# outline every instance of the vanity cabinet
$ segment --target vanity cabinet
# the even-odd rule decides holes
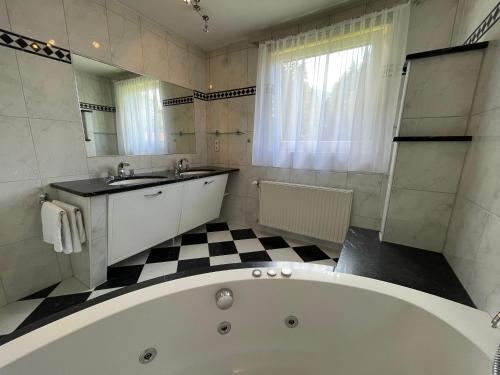
[[[227,174],[223,174],[189,181],[185,182],[184,195],[182,206],[182,210],[179,233],[183,233],[214,219],[219,218],[223,198],[228,176]]]
[[[108,208],[108,265],[113,264],[169,239],[177,235],[181,214],[184,183],[176,183],[172,184],[109,195]]]

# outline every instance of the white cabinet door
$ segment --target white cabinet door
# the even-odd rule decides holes
[[[182,203],[184,183],[175,183],[173,184],[109,195],[108,205],[108,266],[171,238],[178,234]]]
[[[228,177],[226,174],[210,177],[192,180],[185,183],[185,187],[180,227],[179,233],[183,233],[209,221],[219,217],[223,198]]]

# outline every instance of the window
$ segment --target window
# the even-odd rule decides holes
[[[398,97],[401,80],[401,71],[404,60],[408,22],[408,5],[403,5],[380,13],[376,13],[340,24],[276,41],[270,41],[260,45],[253,152],[253,164],[286,168],[379,172],[386,172],[389,163],[392,129],[396,118]]]

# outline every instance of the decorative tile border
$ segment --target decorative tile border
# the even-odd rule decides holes
[[[163,100],[163,106],[169,106],[186,104],[193,103],[194,101],[194,96],[185,96],[187,97],[182,97],[166,99]]]
[[[487,16],[467,39],[464,43],[465,45],[470,44],[476,43],[485,35],[488,30],[492,28],[495,23],[499,21],[500,17],[500,2],[498,2],[491,12]]]
[[[208,101],[226,99],[230,98],[248,96],[255,95],[256,93],[256,87],[254,86],[250,86],[252,87],[248,87],[228,90],[208,93],[206,94],[207,98]]]
[[[94,104],[82,102],[80,102],[80,109],[83,110],[101,111],[106,112],[116,112],[116,107],[111,106],[107,106]]]
[[[21,35],[2,29],[0,29],[0,45],[47,58],[66,63],[71,64],[71,55],[69,50],[41,41]]]
[[[207,98],[207,94],[200,91],[194,91],[193,94],[193,98],[205,101],[209,100]]]

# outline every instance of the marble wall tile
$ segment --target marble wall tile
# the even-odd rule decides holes
[[[248,79],[248,61],[247,48],[239,51],[233,52],[228,55],[227,80],[228,89],[244,87],[247,85]]]
[[[247,69],[248,69],[247,74],[247,85],[250,86],[256,86],[257,80],[257,76],[258,54],[258,48],[256,47],[250,47],[252,48],[248,48],[247,55],[248,66]]]
[[[442,251],[445,240],[448,224],[455,196],[454,194],[430,192],[393,188],[391,194],[388,213],[383,238],[384,241],[393,242],[405,245],[438,252]]]
[[[313,170],[301,169],[291,169],[290,172],[290,181],[291,183],[308,185],[313,185],[315,180],[316,174],[317,173]]]
[[[470,111],[483,53],[482,51],[473,51],[464,53],[447,55],[411,61],[411,73],[409,77],[402,118],[440,117],[449,116],[467,116]]]
[[[451,42],[456,12],[459,0],[440,0],[438,1],[413,1],[411,7],[411,13],[407,44],[407,54],[441,48],[449,47]]]
[[[201,56],[195,53],[188,52],[189,64],[189,87],[195,90],[206,92],[207,90],[207,67],[206,60],[205,56]]]
[[[352,208],[352,215],[362,216],[369,218],[380,218],[379,213],[379,202],[381,191],[383,175],[379,174],[373,174],[353,173],[349,172],[347,178],[347,189],[354,189]]]
[[[13,32],[47,42],[53,40],[56,46],[69,48],[63,4],[62,0],[25,0],[21,1],[11,0],[6,1],[10,21]]]
[[[2,282],[5,288],[6,296],[8,302],[12,302],[18,299],[61,281],[59,268],[55,252],[52,250],[50,245],[44,243],[40,237],[33,238],[0,247],[0,271]]]
[[[448,142],[444,143],[434,142],[405,142],[399,144],[397,156],[394,170],[393,187],[439,192],[456,193],[457,191],[460,178],[465,157],[469,144],[465,142]]]
[[[247,121],[247,130],[248,132],[252,132],[254,131],[255,111],[255,96],[253,95],[251,96],[247,96],[247,112],[248,116]]]
[[[6,305],[7,303],[7,297],[6,297],[3,285],[0,278],[0,307]]]
[[[133,72],[142,73],[144,70],[144,66],[141,39],[141,34],[140,25],[121,15],[108,10],[107,13],[109,34],[111,49],[111,57],[113,64],[117,65]]]
[[[168,43],[168,57],[169,81],[180,86],[187,87],[189,86],[189,74],[188,53],[186,49],[180,47],[175,43],[169,40]]]
[[[2,199],[0,203],[0,245],[4,245],[18,242],[28,238],[39,236],[41,232],[40,207],[39,208],[38,198],[41,191],[41,182],[37,179],[14,182],[0,183],[0,195]]]
[[[228,135],[222,135],[218,136],[210,134],[207,138],[207,146],[208,160],[210,164],[214,164],[229,165],[228,152]],[[216,151],[215,144],[216,139],[219,143],[219,151]]]
[[[365,11],[365,4],[360,4],[352,7],[346,8],[343,9],[338,11],[331,15],[330,22],[331,24],[345,21],[350,19],[359,17],[363,15]]]
[[[86,174],[88,171],[83,136],[83,131],[80,123],[76,122],[34,119],[30,119],[30,123],[41,176],[43,177],[72,176]]]
[[[315,171],[315,177],[314,184],[318,186],[326,187],[345,188],[347,187],[347,172],[343,172],[321,171]]]
[[[211,56],[209,62],[209,85],[211,85],[210,91],[219,91],[229,89],[230,82],[228,80],[228,74],[227,74],[229,62],[227,55],[223,54],[225,55]]]
[[[458,194],[454,207],[450,222],[444,250],[446,257],[449,255],[463,259],[474,260],[481,240],[488,217],[488,212],[472,202],[459,195]]]
[[[168,82],[169,78],[167,42],[164,38],[142,26],[142,47],[144,59],[144,72],[145,74],[159,79]]]
[[[370,218],[356,215],[352,215],[351,218],[350,225],[356,227],[364,228],[373,230],[378,231],[380,230],[381,220],[380,218]]]
[[[298,28],[299,33],[301,33],[313,30],[318,29],[329,26],[330,24],[330,16],[320,16],[313,19],[302,22],[298,25],[299,29]]]
[[[457,136],[466,134],[467,122],[468,118],[464,116],[462,117],[447,117],[425,118],[420,118],[402,119],[400,125],[399,136],[444,136],[446,135]]]
[[[234,225],[245,225],[245,197],[233,195],[225,197],[222,204],[220,219],[230,223]]]
[[[498,184],[500,173],[500,141],[494,137],[476,137],[471,143],[466,159],[458,192],[468,199],[487,209],[491,208],[495,200],[495,196],[498,190]]]
[[[91,0],[63,0],[66,17],[70,47],[73,52],[79,54],[107,63],[111,63],[111,52],[109,40],[107,15],[105,7]]]
[[[210,132],[214,132],[217,130],[220,132],[227,132],[229,124],[228,123],[229,101],[230,100],[226,99],[211,101],[207,103],[207,130]]]
[[[11,30],[10,23],[8,16],[5,0],[0,0],[0,28],[4,29],[5,30]]]
[[[2,48],[0,51],[0,84],[2,88],[0,91],[0,114],[10,116],[24,116],[27,114],[22,88],[21,79],[19,73],[18,65],[15,51],[7,48]]]
[[[239,135],[231,134],[227,136],[227,143],[228,151],[227,149],[228,157],[228,163],[232,165],[251,165],[251,153],[249,153],[247,149],[250,147],[251,149],[251,142],[248,141],[252,138],[249,138],[245,135]]]
[[[140,16],[137,12],[126,6],[121,3],[120,1],[116,0],[105,0],[105,4],[107,9],[119,15],[136,24],[140,24]]]
[[[244,206],[245,214],[245,221],[246,225],[253,226],[254,226],[258,223],[259,213],[259,202],[258,198],[251,197],[247,197],[245,200],[245,208]]]
[[[473,114],[500,107],[500,43],[497,41],[492,41],[487,49],[485,53],[475,97],[473,108]]]
[[[1,131],[0,144],[0,165],[3,167],[0,175],[0,182],[15,181],[38,178],[38,167],[33,142],[29,125],[27,118],[23,118],[0,116],[0,127]]]
[[[470,36],[491,11],[497,3],[497,0],[461,0],[459,3],[459,11],[458,9],[453,34],[453,45],[460,45]],[[500,33],[496,33],[493,27],[486,34],[482,40],[491,40],[498,39]]]
[[[281,182],[290,182],[290,175],[291,169],[272,167],[267,167],[266,170],[265,179],[270,181]]]
[[[500,107],[495,109],[487,111],[471,116],[470,122],[468,127],[467,134],[472,136],[491,137],[500,137]]]
[[[56,255],[60,273],[62,281],[63,280],[73,277],[73,272],[71,264],[70,256],[67,255],[63,253],[61,253]]]
[[[91,235],[92,239],[99,239],[107,236],[107,196],[103,195],[90,198],[91,215],[91,222],[92,226],[91,231]]]
[[[247,132],[247,123],[248,117],[247,113],[248,107],[248,97],[238,97],[227,100],[227,127],[226,131],[230,132],[234,132],[238,131]],[[215,104],[214,107],[218,107],[218,104]]]
[[[70,65],[22,52],[16,52],[17,58],[19,63],[20,73],[29,117],[47,119],[73,121],[80,121],[80,116],[76,91],[75,81],[71,64]]]

